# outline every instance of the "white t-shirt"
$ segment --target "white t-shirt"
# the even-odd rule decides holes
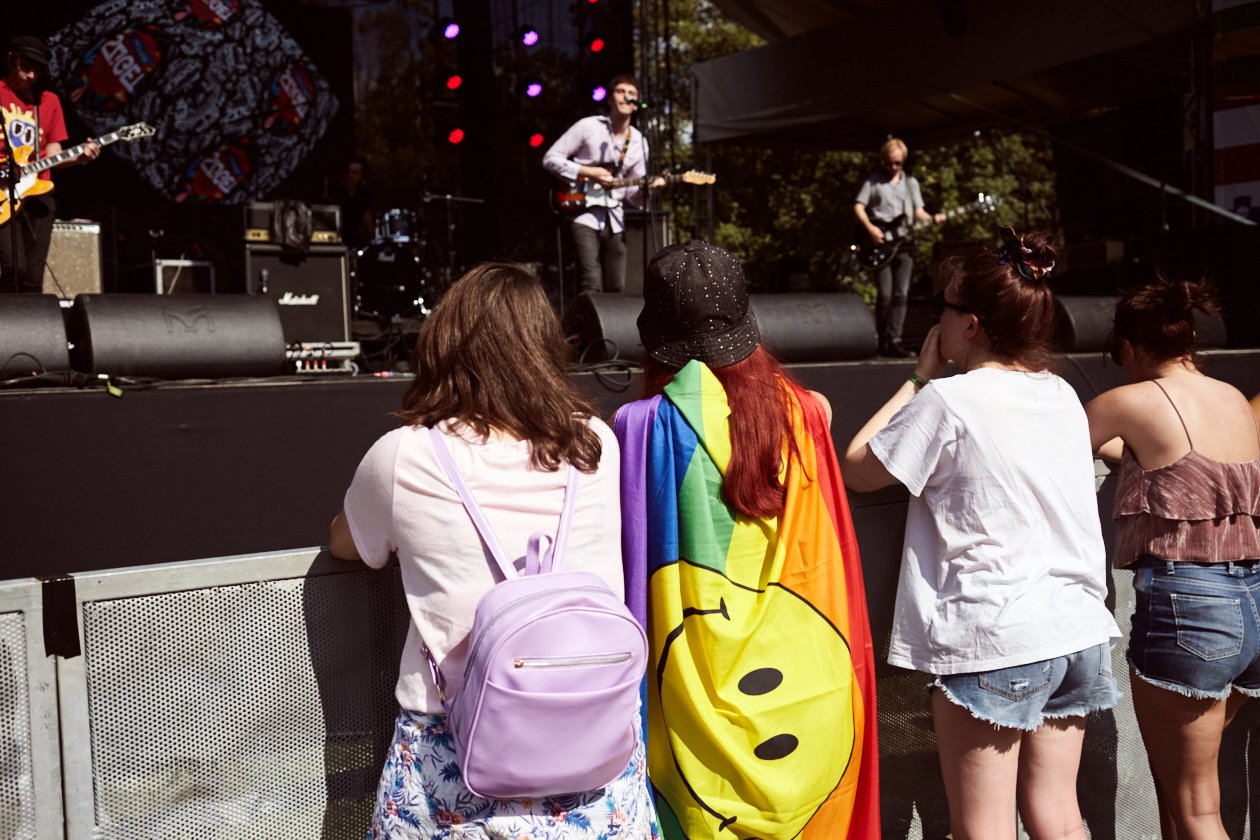
[[[434,451],[427,428],[410,425],[385,434],[365,455],[345,496],[344,509],[353,541],[368,566],[384,567],[392,550],[397,554],[411,621],[402,657],[396,694],[400,707],[424,713],[444,713],[421,644],[427,644],[442,668],[449,694],[461,685],[469,636],[478,600],[501,578]],[[529,536],[538,530],[555,537],[568,476],[567,465],[552,473],[531,468],[528,441],[479,440],[467,426],[456,427],[463,435],[456,434],[447,422],[440,425],[455,463],[507,555],[522,564]],[[565,569],[594,571],[620,596],[624,591],[621,544],[619,448],[612,430],[598,418],[588,421],[602,441],[602,456],[596,473],[580,475]]]
[[[871,451],[911,493],[888,663],[934,674],[969,673],[1025,664],[1072,653],[1119,637],[1119,631],[1106,605],[1105,556],[1095,492],[1093,459],[1085,413],[1072,387],[1054,374],[984,368],[929,383],[870,442]]]

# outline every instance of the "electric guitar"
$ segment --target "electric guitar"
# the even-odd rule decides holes
[[[851,249],[860,265],[872,270],[878,270],[890,263],[895,256],[912,242],[913,230],[927,223],[911,223],[903,216],[889,222],[872,217],[871,222],[884,231],[884,240],[878,244],[874,243],[866,227],[859,223],[855,225]],[[973,212],[989,213],[995,210],[999,203],[997,196],[981,193],[976,201],[949,210],[944,213],[947,220]]]
[[[20,210],[23,198],[29,195],[37,195],[49,192],[54,188],[51,181],[38,178],[39,173],[83,155],[87,144],[82,144],[63,150],[54,155],[29,162],[33,154],[30,147],[17,147],[14,156],[18,164],[18,178],[15,189],[17,201],[11,206],[7,164],[0,165],[0,226],[4,225]],[[97,145],[103,147],[119,140],[130,142],[155,135],[156,129],[142,122],[117,129],[96,139]]]
[[[612,189],[631,186],[648,186],[656,176],[645,176],[641,178],[625,179],[616,179],[606,184],[593,180],[563,181],[551,191],[551,206],[554,212],[567,216],[575,216],[592,207],[614,208],[621,205],[621,201],[610,194]],[[695,171],[661,175],[666,184],[685,183],[696,185],[708,185],[716,182],[715,174]]]

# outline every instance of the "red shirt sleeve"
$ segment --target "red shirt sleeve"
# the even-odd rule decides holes
[[[59,98],[56,94],[49,92],[44,92],[41,98],[39,115],[42,138],[42,146],[52,143],[64,144],[68,139],[63,112]]]

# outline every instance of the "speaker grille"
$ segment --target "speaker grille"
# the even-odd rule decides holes
[[[43,279],[42,292],[69,299],[74,298],[77,294],[102,292],[100,241],[100,224],[87,222],[59,222],[54,223]]]
[[[248,838],[362,836],[398,709],[392,691],[407,620],[397,569],[381,573],[363,571],[84,603],[83,620],[97,838],[212,837]]]
[[[0,838],[36,838],[33,782],[30,707],[27,685],[26,627],[25,613],[0,613]]]

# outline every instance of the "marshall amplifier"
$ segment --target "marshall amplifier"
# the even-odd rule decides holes
[[[349,313],[347,249],[340,245],[312,245],[306,253],[289,252],[276,245],[247,243],[245,247],[245,271],[247,291],[251,294],[270,297],[278,305],[286,344],[305,342],[343,342],[349,340]]]
[[[274,211],[274,202],[254,202],[244,206],[244,237],[247,242],[267,243],[272,241],[272,219]],[[338,244],[342,241],[340,233],[340,207],[336,205],[310,205],[312,226],[311,239],[312,244]]]

